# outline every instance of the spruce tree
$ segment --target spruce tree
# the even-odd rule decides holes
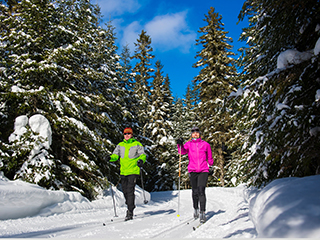
[[[152,53],[153,49],[151,46],[151,39],[149,35],[143,30],[142,30],[136,43],[134,43],[136,48],[132,57],[136,62],[135,66],[133,69],[134,75],[135,73],[134,91],[140,101],[139,102],[138,110],[137,115],[138,115],[138,119],[143,129],[143,136],[146,137],[150,135],[146,131],[145,124],[147,123],[146,110],[150,102],[150,85],[149,80],[152,78],[151,73],[155,72],[151,67],[154,56]]]
[[[1,39],[0,50],[4,57],[0,60],[1,74],[1,125],[4,130],[1,135],[1,148],[6,157],[1,160],[1,171],[11,179],[19,178],[51,189],[77,190],[91,200],[102,193],[107,182],[105,177],[108,173],[109,166],[106,160],[110,153],[121,138],[123,127],[121,123],[124,113],[121,108],[122,101],[118,86],[119,77],[118,70],[119,65],[114,42],[114,34],[111,26],[106,30],[99,26],[99,9],[86,0],[72,1],[26,1],[22,0],[11,11],[5,5],[1,5],[2,10],[1,21],[6,23],[6,28],[1,30]],[[25,125],[26,132],[19,138],[9,138],[14,131],[14,122],[21,118],[29,119],[40,114],[49,121],[52,132],[52,142],[49,148],[44,145],[48,139],[34,138],[37,133],[32,130],[30,124]],[[43,146],[42,151],[44,158],[33,155],[38,146]]]
[[[132,72],[131,60],[130,51],[128,46],[124,46],[120,56],[120,68],[119,72],[120,76],[119,83],[119,87],[122,92],[120,97],[123,101],[122,106],[124,114],[124,117],[122,121],[124,127],[129,127],[136,128],[134,127],[139,125],[137,114],[138,109],[139,110],[138,106],[139,100],[135,97],[134,88],[134,75]]]
[[[198,106],[200,102],[199,97],[199,87],[195,81],[192,81],[192,85],[190,87],[190,84],[187,86],[186,93],[184,96],[184,103],[186,110],[186,114],[187,118],[185,123],[185,129],[188,133],[187,138],[191,137],[190,131],[193,126],[199,126],[200,124],[200,119],[198,114],[197,113]]]
[[[250,24],[241,37],[242,40],[248,40],[249,47],[243,49],[243,54],[239,60],[244,70],[242,77],[244,81],[243,87],[244,91],[241,97],[237,96],[239,107],[237,115],[245,119],[236,123],[237,135],[236,142],[244,142],[234,158],[232,164],[232,170],[237,182],[247,182],[260,187],[277,178],[294,176],[301,177],[319,173],[320,163],[318,159],[319,151],[319,134],[317,130],[319,125],[319,106],[317,96],[319,69],[319,56],[313,51],[320,35],[318,27],[320,5],[319,1],[260,1],[246,1],[240,15],[240,20],[248,15]]]
[[[134,97],[138,100],[138,104],[135,108],[135,112],[139,125],[136,125],[137,136],[139,141],[144,145],[147,156],[147,161],[144,165],[145,171],[147,174],[144,179],[145,183],[145,187],[147,191],[153,191],[154,187],[154,182],[153,178],[156,171],[155,170],[159,164],[156,160],[157,156],[154,156],[152,153],[153,148],[157,145],[150,139],[151,133],[147,130],[148,122],[148,108],[150,105],[150,80],[154,71],[151,66],[154,55],[152,54],[151,39],[143,29],[135,44],[135,48],[134,55],[130,58],[134,59],[135,65],[132,71],[134,75]]]
[[[242,20],[248,16],[249,26],[243,29],[244,30],[240,37],[240,40],[246,42],[248,47],[241,48],[242,55],[239,59],[239,65],[243,70],[245,74],[245,79],[255,79],[272,71],[276,68],[277,58],[280,53],[286,49],[291,49],[295,48],[299,51],[304,51],[305,48],[310,49],[314,47],[314,42],[318,40],[318,35],[316,31],[317,25],[319,7],[319,0],[309,0],[305,1],[293,0],[286,1],[278,0],[249,0],[245,2],[239,15],[239,20]],[[251,64],[253,62],[256,64]]]
[[[131,57],[130,49],[129,49],[128,45],[124,45],[126,46],[123,46],[122,51],[120,55],[120,61],[122,72],[121,70],[121,75],[120,84],[119,82],[120,87],[132,92],[134,89],[134,75],[132,74]]]
[[[164,102],[167,102],[168,104],[168,119],[172,117],[173,109],[172,111],[174,99],[172,95],[170,79],[167,73],[165,77],[164,76],[163,92],[164,98]]]
[[[223,27],[222,18],[211,6],[207,16],[205,15],[206,26],[200,28],[199,33],[203,34],[197,40],[197,44],[202,46],[201,51],[197,53],[198,60],[194,67],[201,67],[200,74],[194,78],[198,85],[200,102],[197,110],[201,123],[203,138],[211,144],[217,172],[215,172],[216,177],[220,178],[223,186],[224,184],[224,169],[226,162],[226,143],[229,138],[229,131],[233,124],[230,118],[228,111],[225,111],[225,99],[235,88],[237,84],[235,80],[236,71],[234,64],[235,60],[231,56],[235,55],[229,50],[233,47],[229,43],[233,40],[225,35],[229,32],[225,32]]]
[[[150,97],[150,104],[148,107],[148,123],[146,126],[147,132],[150,132],[150,139],[154,142],[154,146],[152,150],[152,154],[156,163],[153,176],[154,190],[168,190],[172,189],[174,181],[171,166],[171,153],[173,146],[171,114],[171,109],[170,100],[172,100],[171,95],[168,77],[164,78],[162,70],[163,66],[159,60],[155,63],[155,73],[151,84]]]

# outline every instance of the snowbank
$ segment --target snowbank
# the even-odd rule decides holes
[[[13,181],[9,181],[2,177],[0,180],[0,220],[21,218],[29,216],[33,216],[40,213],[44,209],[49,206],[52,205],[65,202],[80,202],[78,203],[88,202],[88,200],[76,192],[52,191],[43,189],[37,185],[24,182],[19,180]]]
[[[320,235],[320,192],[319,188],[320,184],[320,175],[301,178],[288,178],[276,180],[271,183],[259,192],[256,195],[250,202],[250,216],[256,227],[258,237],[267,238],[318,238]]]
[[[106,196],[98,200],[91,202],[77,192],[55,191],[47,190],[37,185],[28,183],[18,180],[10,181],[3,176],[0,171],[0,220],[21,218],[38,215],[46,216],[78,210],[98,209],[111,208],[113,204],[111,196],[110,189],[106,190]],[[125,203],[122,192],[113,187],[116,206],[123,206]],[[135,197],[136,195],[136,205],[142,205],[144,200],[143,191],[139,186],[136,186]],[[146,200],[150,201],[150,193],[145,191],[145,196]]]

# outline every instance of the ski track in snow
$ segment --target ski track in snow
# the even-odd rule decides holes
[[[200,226],[197,230],[186,236],[190,238],[240,238],[252,238],[256,236],[255,228],[249,217],[249,207],[243,196],[243,192],[238,189],[228,189],[224,188],[222,193],[221,188],[215,188],[214,196],[210,196],[215,200],[211,201],[209,200],[207,204],[207,221],[204,225]],[[226,190],[229,194],[229,196],[225,196]],[[223,194],[223,197],[219,198],[219,194]],[[247,228],[243,228],[244,225]],[[212,229],[216,229],[213,232]]]
[[[207,200],[207,222],[194,230],[193,227],[199,226],[199,220],[192,220],[193,210],[191,196],[191,190],[184,190],[180,192],[180,217],[177,216],[178,202],[177,191],[165,192],[156,192],[151,194],[151,201],[147,204],[137,206],[134,212],[134,220],[125,222],[123,221],[125,215],[126,207],[117,207],[117,213],[119,217],[114,217],[114,213],[113,208],[84,210],[76,210],[60,214],[56,214],[46,217],[38,216],[2,221],[1,225],[0,237],[11,238],[51,238],[55,237],[62,238],[153,238],[250,238],[256,238],[256,232],[253,224],[249,218],[249,212],[248,205],[243,195],[243,188],[206,188]]]

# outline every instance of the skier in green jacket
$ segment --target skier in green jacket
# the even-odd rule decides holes
[[[146,155],[144,151],[144,148],[141,143],[136,140],[133,136],[133,132],[131,128],[124,128],[124,140],[118,144],[110,158],[110,162],[116,162],[120,157],[120,173],[122,189],[125,198],[125,202],[127,206],[127,211],[125,221],[133,219],[133,211],[135,207],[135,194],[134,196],[136,180],[139,176],[140,172],[140,168],[142,167],[146,160]]]

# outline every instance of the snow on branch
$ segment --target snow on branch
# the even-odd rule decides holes
[[[290,65],[298,64],[302,62],[310,59],[313,55],[313,53],[309,52],[300,52],[296,50],[290,49],[287,50],[279,54],[277,61],[277,68],[285,68],[289,66]]]

